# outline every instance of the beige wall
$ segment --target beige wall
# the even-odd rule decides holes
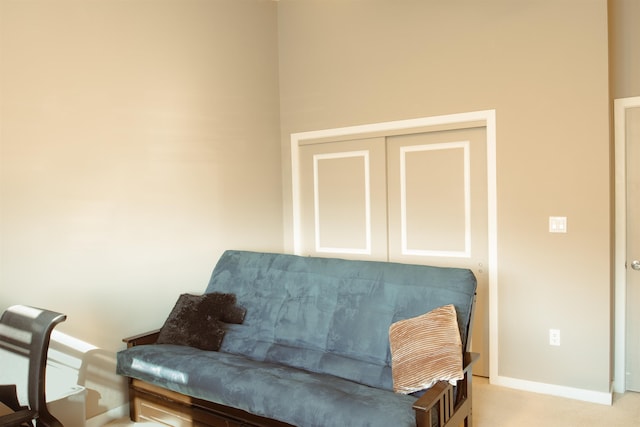
[[[499,372],[493,374],[510,378],[608,393],[610,374],[610,323],[609,163],[607,5],[605,0],[555,0],[515,2],[507,0],[429,2],[425,1],[362,1],[280,0],[278,9],[280,50],[281,128],[285,170],[289,164],[289,133],[488,109],[497,110]],[[568,234],[561,235],[548,233],[548,216],[568,216]],[[548,329],[561,329],[562,346],[548,346]],[[290,206],[289,181],[285,180],[285,204]],[[284,217],[291,217],[287,206]]]
[[[113,354],[123,336],[159,326],[180,292],[202,291],[219,252],[228,247],[267,250],[291,249],[291,226],[285,226],[283,242],[281,207],[284,199],[284,224],[290,224],[289,133],[496,108],[498,137],[499,375],[602,392],[609,391],[610,337],[610,186],[607,73],[607,5],[605,0],[451,1],[241,0],[80,1],[0,0],[0,309],[17,302],[45,306],[67,312],[69,319],[59,330],[98,347],[86,360],[103,371],[86,381],[93,390],[89,416],[124,402],[117,377],[112,385],[97,382],[98,374],[112,373]],[[610,0],[618,23],[622,19],[628,29],[612,32],[612,96],[638,96],[635,47],[629,11],[637,11],[635,0]],[[549,235],[546,224],[550,215],[567,215],[569,234]],[[562,329],[562,347],[548,347],[548,328]]]
[[[611,78],[611,95],[613,99],[636,96],[640,96],[640,25],[640,2],[636,0],[609,0],[610,44]]]
[[[160,326],[180,292],[203,292],[216,259],[225,248],[236,248],[281,251],[283,247],[279,125],[276,2],[245,0],[76,1],[0,0],[1,58],[0,309],[16,302],[42,306],[68,313],[68,319],[58,330],[99,347],[89,358],[113,382],[113,352],[123,346],[120,338]],[[121,404],[125,397],[112,393],[107,384],[94,384],[90,375],[86,383],[93,389],[88,416]]]

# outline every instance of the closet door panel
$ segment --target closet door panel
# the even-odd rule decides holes
[[[389,252],[390,260],[424,263],[428,261],[438,265],[451,265],[477,268],[472,262],[486,262],[487,246],[487,188],[485,127],[421,133],[389,137],[387,141],[388,183]]]
[[[305,254],[320,256],[340,256],[344,258],[369,258],[381,260],[387,260],[386,215],[386,188],[385,145],[384,138],[368,138],[359,140],[339,141],[306,145],[300,147],[301,174],[302,245]]]
[[[467,268],[472,269],[478,281],[477,299],[471,349],[482,354],[482,358],[474,368],[474,374],[488,376],[489,346],[488,269],[488,219],[486,127],[472,128],[419,133],[388,137],[387,142],[388,184],[389,256],[390,261]]]
[[[422,256],[466,256],[469,251],[467,215],[468,202],[467,198],[468,188],[468,143],[443,143],[400,147],[400,169],[399,173],[400,185],[400,227],[401,250],[403,254]]]

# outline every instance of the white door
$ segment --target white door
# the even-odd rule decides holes
[[[626,252],[627,256],[626,263],[627,314],[626,343],[626,390],[640,391],[640,106],[635,107],[626,109],[625,127],[626,155],[626,204],[627,208],[626,217],[627,243]]]
[[[488,223],[486,126],[472,128],[427,132],[395,136],[387,138],[388,198],[389,220],[389,260],[432,265],[468,268],[475,273],[478,283],[477,296],[471,342],[472,350],[481,354],[481,358],[474,367],[474,375],[489,376],[489,330]]]
[[[451,129],[424,130],[365,138],[333,139],[307,142],[299,146],[300,208],[300,255],[335,256],[345,258],[385,260],[421,264],[470,268],[479,279],[472,337],[472,351],[481,353],[481,358],[474,368],[474,375],[489,376],[489,313],[487,156],[486,125]]]

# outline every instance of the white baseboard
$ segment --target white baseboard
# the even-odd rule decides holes
[[[613,397],[612,392],[600,392],[589,390],[549,384],[530,381],[501,376],[497,376],[490,379],[490,383],[496,385],[520,390],[549,395],[567,398],[606,405],[612,405]]]
[[[86,427],[102,427],[106,424],[110,422],[115,420],[129,417],[129,406],[130,405],[126,404],[119,407],[110,410],[106,412],[91,418],[86,421]]]

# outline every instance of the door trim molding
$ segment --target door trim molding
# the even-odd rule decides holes
[[[625,133],[627,109],[640,107],[640,97],[614,99],[614,132],[615,154],[615,249],[614,264],[615,286],[615,305],[614,318],[615,324],[614,337],[614,392],[623,393],[626,389],[626,273],[625,265],[626,259],[626,235],[627,231],[626,222],[626,143]]]
[[[324,138],[330,138],[366,134],[374,132],[393,132],[423,128],[433,126],[450,125],[463,127],[476,127],[480,121],[486,126],[487,162],[488,255],[489,275],[489,344],[490,352],[489,371],[490,381],[498,372],[498,277],[497,270],[498,266],[497,255],[497,185],[496,162],[496,110],[493,109],[404,120],[296,133],[291,134],[292,202],[293,248],[294,254],[302,254],[300,174],[299,155],[299,147],[310,140]]]
[[[315,237],[315,251],[318,252],[359,255],[372,255],[372,247],[371,194],[369,150],[360,150],[356,151],[347,151],[338,153],[322,154],[317,154],[313,155],[313,168],[314,184],[313,189],[314,193],[315,217],[314,229]],[[349,158],[354,158],[357,157],[362,157],[363,161],[363,175],[365,203],[365,243],[364,248],[360,247],[345,248],[322,246],[321,241],[320,204],[320,194],[318,186],[319,178],[319,166],[318,164],[320,160],[329,160]]]
[[[456,141],[433,144],[408,146],[404,146],[400,148],[400,199],[401,245],[401,255],[418,256],[471,258],[471,211],[470,207],[471,203],[470,184],[470,141]],[[407,194],[407,176],[406,172],[407,154],[410,153],[440,150],[457,150],[462,149],[463,171],[463,196],[464,204],[463,208],[464,216],[464,246],[462,250],[446,250],[419,248],[409,248],[408,239]]]

